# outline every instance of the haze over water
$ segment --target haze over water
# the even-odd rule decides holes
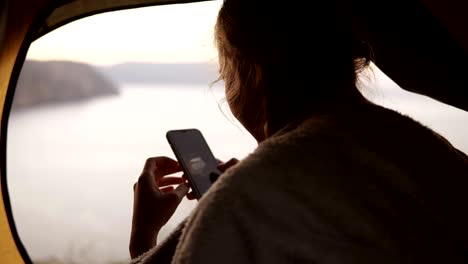
[[[122,93],[118,96],[100,98],[83,103],[47,106],[13,113],[10,119],[8,134],[7,164],[8,182],[14,215],[20,236],[33,259],[43,259],[51,256],[86,263],[101,263],[107,260],[128,260],[128,241],[130,229],[133,194],[132,186],[138,176],[147,157],[163,155],[174,157],[165,137],[166,130],[195,127],[202,131],[216,156],[223,160],[233,157],[241,159],[253,150],[256,144],[252,137],[233,119],[226,104],[222,100],[222,89],[202,86],[141,86],[128,84],[120,87]],[[408,114],[440,132],[462,151],[468,152],[468,113],[435,102],[426,98],[401,91],[380,78],[370,96],[379,102]],[[161,239],[190,212],[197,202],[184,201],[173,218],[160,235]]]

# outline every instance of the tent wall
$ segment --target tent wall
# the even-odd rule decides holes
[[[468,111],[468,78],[466,78],[468,71],[468,47],[464,47],[458,39],[466,38],[466,29],[461,29],[462,25],[457,24],[467,18],[455,18],[457,13],[453,11],[453,17],[449,19],[444,19],[448,14],[439,10],[435,16],[433,10],[436,6],[434,0],[425,0],[432,3],[432,9],[418,1],[398,0],[383,0],[378,2],[371,0],[360,0],[353,2],[355,8],[354,13],[362,31],[366,35],[375,55],[375,64],[389,77],[405,90],[424,95],[453,106]],[[451,7],[463,7],[463,3]],[[453,26],[449,31],[449,24]],[[457,32],[455,37],[453,32]]]
[[[211,1],[209,0],[116,0],[108,1],[86,0],[60,0],[59,3],[60,3],[47,18],[35,35],[34,38],[38,38],[47,33],[55,29],[68,23],[83,17],[105,12],[110,11],[118,10],[141,7],[159,5],[194,2],[205,1]]]
[[[468,7],[468,1],[452,0],[420,0],[430,11],[434,16],[439,21],[444,25],[453,37],[458,44],[463,48],[466,54],[468,54],[468,29],[467,31],[468,19],[467,13]]]
[[[0,109],[5,110],[5,101],[11,78],[15,78],[12,74],[17,60],[21,61],[16,67],[21,67],[23,58],[18,57],[22,46],[29,29],[34,20],[38,17],[39,11],[45,8],[48,0],[35,0],[27,2],[28,8],[24,8],[24,4],[17,0],[13,0],[8,3],[4,2],[4,6],[2,6],[2,17],[0,29],[3,29],[1,34],[0,41],[3,41],[0,45]],[[22,245],[15,242],[18,237],[12,225],[11,216],[8,212],[11,212],[9,208],[10,204],[8,200],[4,200],[3,195],[7,189],[6,186],[5,177],[1,177],[0,186],[0,222],[0,263],[24,263],[23,257],[21,256],[20,252],[26,253],[22,249]],[[2,128],[0,131],[2,149],[5,149],[6,140],[5,121],[5,112],[2,110]],[[6,158],[2,152],[0,170],[3,175],[6,170]],[[24,44],[28,46],[30,45],[25,43]]]
[[[2,46],[3,47],[0,51],[0,108],[3,109],[10,77],[16,60],[16,55],[20,48],[21,43],[28,25],[27,21],[23,21],[22,25],[18,24],[14,21],[15,17],[10,15],[7,19],[8,24],[5,30],[6,34],[4,36]],[[22,259],[19,253],[12,235],[3,198],[3,193],[1,193],[0,202],[0,263],[21,263]],[[0,192],[3,192],[6,183],[2,181],[0,184]],[[0,134],[7,132],[0,130]],[[10,26],[15,24],[15,28]],[[3,167],[1,173],[4,173]],[[12,34],[13,31],[17,34]]]

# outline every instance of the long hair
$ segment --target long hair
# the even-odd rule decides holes
[[[371,53],[366,41],[357,33],[353,24],[352,10],[347,1],[320,1],[320,6],[306,1],[290,3],[267,0],[225,0],[219,12],[215,30],[215,39],[219,52],[220,76],[225,82],[227,99],[235,116],[249,120],[259,125],[267,123],[271,130],[276,130],[290,122],[318,112],[350,94],[358,92],[356,87],[357,73],[368,65]],[[257,130],[264,129],[257,126]]]

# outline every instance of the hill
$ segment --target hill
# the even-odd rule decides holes
[[[118,90],[113,81],[102,74],[92,66],[87,64],[65,61],[41,61],[27,60],[24,65],[19,78],[15,94],[13,105],[13,109],[20,109],[40,105],[55,103],[62,103],[82,101],[101,96],[118,95]]]

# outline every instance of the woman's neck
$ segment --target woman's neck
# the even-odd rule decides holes
[[[262,136],[255,136],[258,142],[258,143],[272,136],[281,130],[293,129],[304,121],[311,118],[320,117],[320,118],[336,116],[359,108],[365,105],[371,104],[359,91],[356,87],[353,91],[336,98],[336,99],[323,104],[319,104],[314,107],[309,107],[305,112],[290,116],[281,115],[282,118],[270,118],[263,126]]]

